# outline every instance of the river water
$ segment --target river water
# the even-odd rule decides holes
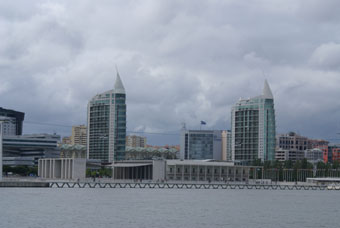
[[[48,227],[55,228],[70,227],[74,228],[111,227],[193,227],[197,228],[204,227],[253,227],[269,228],[284,227],[296,228],[305,227],[340,227],[340,191],[269,190],[228,190],[219,189],[215,190],[193,189],[94,189],[87,188],[83,189],[31,188],[0,188],[0,228]]]

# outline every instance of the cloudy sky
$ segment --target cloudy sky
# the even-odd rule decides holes
[[[199,0],[186,1],[178,0],[106,0],[98,1],[86,0],[42,1],[38,0],[26,1],[0,0],[0,106],[25,112],[24,133],[55,132],[64,136],[70,134],[70,125],[86,124],[86,109],[88,100],[96,94],[113,88],[117,64],[127,93],[128,117],[128,131],[138,131],[168,133],[161,135],[149,135],[152,144],[178,143],[178,132],[183,122],[191,129],[199,128],[200,119],[208,122],[204,129],[230,129],[230,107],[241,97],[245,98],[258,95],[262,92],[263,82],[267,78],[274,94],[278,133],[294,131],[309,137],[336,140],[340,131],[340,15],[338,11],[340,4],[339,0]]]

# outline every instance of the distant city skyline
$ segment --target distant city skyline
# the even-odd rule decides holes
[[[310,138],[326,139],[332,142],[340,142],[340,114],[339,96],[340,76],[340,39],[338,35],[340,17],[337,10],[340,6],[340,2],[334,0],[326,1],[317,0],[240,1],[234,0],[218,2],[197,1],[193,2],[167,1],[130,2],[128,1],[103,2],[58,0],[51,2],[36,0],[19,4],[4,0],[0,4],[1,20],[0,43],[0,107],[25,112],[24,133],[57,133],[63,136],[69,136],[72,125],[86,124],[86,103],[95,94],[111,89],[116,65],[124,76],[124,84],[129,94],[126,101],[128,109],[127,122],[127,132],[178,133],[184,121],[189,129],[199,129],[201,119],[207,122],[203,129],[212,130],[231,129],[230,109],[239,98],[253,97],[262,86],[263,80],[267,78],[275,98],[277,133],[293,131]],[[150,144],[178,144],[178,135],[146,135]],[[51,123],[56,125],[40,125],[44,123]]]

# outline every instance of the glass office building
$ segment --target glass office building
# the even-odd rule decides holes
[[[275,159],[275,145],[276,141],[275,136],[276,135],[274,101],[273,96],[267,81],[265,81],[264,87],[262,95],[248,99],[241,99],[232,107],[232,159],[236,162],[240,162],[247,165],[256,159],[260,159],[263,161],[271,161]]]
[[[88,104],[88,121],[87,144],[87,155],[88,159],[99,159],[103,162],[112,162],[118,160],[125,160],[126,126],[126,96],[124,87],[118,72],[117,77],[115,82],[114,89],[97,95],[90,100]]]
[[[210,130],[190,130],[182,129],[181,135],[180,156],[181,159],[198,160],[213,159],[218,160],[222,160],[222,131],[214,130],[216,131]]]

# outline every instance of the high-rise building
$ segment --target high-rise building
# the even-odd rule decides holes
[[[0,107],[0,117],[6,118],[6,122],[3,123],[3,135],[22,135],[23,128],[23,124],[25,113],[7,109]]]
[[[190,130],[182,129],[180,143],[180,159],[199,160],[213,159],[216,160],[222,160],[222,131],[216,130]]]
[[[124,87],[118,72],[117,73],[115,84],[113,89],[97,95],[90,100],[88,104],[88,120],[87,143],[87,157],[90,159],[99,159],[103,162],[112,162],[118,160],[125,160],[126,126],[126,96]]]
[[[71,138],[71,143],[72,145],[76,145],[77,144],[86,146],[87,144],[87,127],[84,125],[80,125],[78,126],[72,126],[72,134],[70,138]]]
[[[275,132],[276,134],[275,120],[274,99],[270,88],[266,80],[265,82],[262,95],[253,98],[245,99],[241,99],[233,106],[231,115],[232,119],[232,157],[233,161],[242,162],[240,163],[246,164],[250,163],[256,159],[260,159],[263,161],[269,160],[270,161],[275,159]]]
[[[127,136],[126,137],[126,146],[133,147],[146,147],[147,140],[146,137],[139,136],[133,135],[129,135]]]

